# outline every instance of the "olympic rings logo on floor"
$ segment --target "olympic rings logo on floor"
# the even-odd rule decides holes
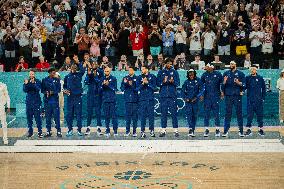
[[[177,112],[178,112],[184,108],[185,106],[185,100],[184,102],[183,98],[177,98]],[[161,115],[160,108],[160,102],[158,98],[155,98],[155,102],[154,111],[157,115]],[[168,114],[172,114],[169,112],[168,110]]]

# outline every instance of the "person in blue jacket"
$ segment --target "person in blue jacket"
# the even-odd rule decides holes
[[[91,131],[90,129],[93,115],[93,111],[95,107],[95,111],[96,117],[97,125],[96,123],[97,129],[97,133],[101,135],[101,128],[102,124],[101,119],[101,103],[102,99],[101,94],[99,91],[101,80],[104,75],[104,71],[98,67],[98,65],[95,61],[88,70],[87,75],[84,82],[88,86],[87,99],[87,128],[85,134],[85,135],[89,135]]]
[[[161,112],[161,127],[162,129],[159,136],[164,138],[166,134],[167,120],[168,111],[170,112],[172,119],[172,124],[174,129],[175,129],[174,133],[175,137],[179,137],[178,129],[177,108],[177,88],[180,84],[179,74],[178,73],[173,67],[173,59],[169,58],[165,60],[165,65],[164,69],[163,69],[158,72],[157,79],[157,84],[159,88],[160,86],[160,93],[159,91],[160,96]]]
[[[202,74],[201,78],[202,84],[203,82],[205,87],[204,98],[204,124],[205,128],[204,137],[208,137],[209,135],[209,131],[208,126],[209,128],[210,113],[212,112],[213,116],[215,119],[215,125],[216,129],[215,134],[216,137],[220,137],[220,131],[219,129],[220,125],[219,106],[221,95],[221,86],[223,79],[222,74],[219,72],[214,70],[214,65],[206,64],[206,69],[207,71]]]
[[[83,67],[82,63],[76,63],[71,66],[71,70],[69,74],[65,76],[63,88],[64,88],[64,92],[67,96],[67,113],[66,120],[68,128],[68,131],[66,136],[69,137],[73,135],[73,125],[72,127],[73,121],[74,113],[76,114],[77,124],[78,129],[77,130],[77,135],[79,136],[83,136],[82,131],[81,133],[82,123],[82,95],[83,91],[82,84],[82,78],[85,72],[85,68]]]
[[[111,68],[107,67],[104,70],[104,76],[101,81],[100,89],[102,94],[102,102],[105,119],[105,123],[106,127],[105,135],[106,137],[110,137],[110,121],[112,118],[112,122],[114,134],[115,137],[118,136],[118,130],[117,132],[118,126],[117,114],[116,97],[116,91],[118,91],[117,86],[117,79],[113,76],[111,74]]]
[[[132,121],[133,127],[133,131],[132,135],[133,137],[137,137],[136,128],[137,128],[138,116],[138,111],[137,113],[138,107],[138,93],[136,89],[137,75],[136,77],[134,67],[129,67],[129,74],[122,79],[121,86],[121,91],[124,92],[125,108],[126,131],[125,135],[126,137],[130,135],[130,126]]]
[[[246,80],[247,98],[247,125],[246,125],[248,128],[245,134],[246,136],[250,136],[252,135],[252,131],[251,130],[254,113],[256,113],[259,130],[258,133],[260,136],[264,136],[265,134],[263,130],[263,104],[265,99],[266,93],[266,86],[263,77],[257,74],[257,67],[253,65],[251,68],[251,74],[248,76],[246,76]]]
[[[28,129],[28,133],[27,137],[32,137],[33,135],[33,117],[35,120],[37,125],[38,131],[38,137],[41,138],[43,137],[42,130],[41,110],[41,104],[42,104],[40,95],[41,87],[41,81],[37,79],[36,79],[34,71],[30,71],[29,74],[29,78],[24,80],[23,89],[23,90],[26,94],[26,110]]]
[[[236,62],[231,60],[230,65],[230,70],[224,72],[223,77],[223,81],[221,89],[222,89],[222,97],[225,96],[225,115],[224,128],[224,132],[221,137],[227,137],[229,132],[232,113],[232,110],[234,106],[236,110],[236,111],[239,130],[239,135],[240,137],[244,137],[243,132],[243,125],[242,104],[242,96],[246,86],[245,81],[245,77],[244,73],[238,70],[237,71]]]
[[[61,129],[60,124],[60,116],[59,99],[59,95],[58,95],[61,91],[61,86],[60,79],[56,77],[56,71],[53,67],[48,70],[49,76],[43,79],[42,82],[41,92],[44,94],[44,103],[46,120],[46,124],[47,132],[44,137],[50,137],[52,136],[51,129],[51,121],[53,117],[54,119],[57,131],[57,135],[58,137],[62,137]]]
[[[201,81],[200,78],[197,77],[196,72],[195,70],[191,69],[187,71],[187,80],[183,83],[182,88],[182,98],[184,99],[185,103],[185,113],[189,129],[189,133],[188,136],[195,137],[195,128],[197,119],[198,111],[198,102],[199,100],[203,100],[204,89],[204,85]]]
[[[139,108],[141,123],[141,138],[146,138],[145,130],[146,122],[147,117],[149,120],[149,125],[150,135],[151,137],[155,137],[154,128],[154,107],[155,105],[154,92],[156,89],[156,76],[150,73],[149,72],[149,67],[144,65],[143,67],[142,65],[141,71],[142,75],[138,76],[136,84],[138,93],[139,93]]]

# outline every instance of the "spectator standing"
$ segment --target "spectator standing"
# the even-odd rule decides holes
[[[284,117],[284,69],[283,69],[280,74],[280,76],[278,80],[277,81],[277,86],[276,86],[279,91],[279,117],[280,123],[283,123]]]
[[[173,51],[174,37],[174,33],[175,32],[171,31],[173,27],[171,24],[168,24],[166,27],[166,28],[162,35],[163,47],[163,54],[166,56],[171,56],[173,55]]]

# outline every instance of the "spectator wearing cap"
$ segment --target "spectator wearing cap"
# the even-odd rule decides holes
[[[182,25],[178,25],[177,30],[177,32],[175,34],[176,50],[176,53],[179,54],[183,52],[186,53],[187,49],[186,48],[186,43],[187,35]]]
[[[231,60],[230,65],[230,70],[224,72],[223,77],[223,82],[221,87],[222,91],[222,97],[226,96],[225,97],[225,112],[224,128],[224,132],[221,137],[228,137],[228,132],[229,132],[232,113],[233,106],[234,108],[235,106],[237,116],[237,120],[239,129],[239,136],[243,138],[243,123],[242,104],[242,100],[243,90],[244,90],[246,86],[244,73],[238,70],[237,69],[236,62]]]
[[[191,64],[196,65],[198,65],[198,70],[203,70],[205,67],[205,62],[200,59],[201,58],[199,54],[196,54],[195,56],[195,60],[191,62]]]
[[[212,54],[212,52],[216,45],[216,36],[213,30],[212,29],[210,24],[208,25],[206,25],[205,28],[206,29],[204,33],[203,33],[201,38],[203,43],[203,45],[204,55],[207,56]]]
[[[262,47],[263,32],[259,31],[259,25],[254,25],[252,30],[249,35],[249,40],[251,41],[250,50],[251,54],[255,55],[257,55],[255,56],[260,55]]]
[[[245,28],[244,30],[244,27],[245,23],[243,22],[239,22],[238,24],[238,28],[235,32],[234,34],[234,38],[233,38],[236,44],[236,50],[235,48],[236,55],[243,55],[247,54],[248,50],[247,52],[247,46],[246,46],[248,39],[248,34],[246,30]]]
[[[222,22],[221,20],[221,26],[218,30],[217,35],[218,53],[220,55],[230,55],[230,46],[232,34],[228,28],[229,24],[227,21],[223,20]]]
[[[221,98],[221,86],[223,79],[222,74],[219,72],[214,70],[214,65],[208,64],[205,66],[206,72],[203,73],[201,77],[201,82],[203,82],[205,87],[204,96],[204,124],[205,128],[204,137],[208,137],[209,135],[209,131],[208,126],[209,128],[210,115],[211,111],[215,121],[215,129],[216,127],[215,135],[216,137],[220,137],[220,129],[219,131],[220,124],[219,109],[220,109],[219,105]]]
[[[174,36],[174,32],[170,31],[174,28],[173,27],[171,24],[168,24],[166,27],[166,28],[162,35],[163,47],[163,54],[166,56],[172,56],[173,54],[173,50]]]
[[[19,61],[15,68],[15,72],[20,72],[24,70],[28,69],[28,63],[26,63],[23,56],[20,56],[19,59]]]
[[[150,51],[152,56],[158,56],[158,55],[161,51],[162,36],[159,30],[157,23],[153,23],[151,26],[151,31],[149,35],[148,36],[150,47]]]
[[[201,40],[202,34],[200,30],[200,27],[198,25],[194,25],[193,30],[189,38],[190,44],[190,49],[189,47],[190,53],[191,55],[200,54],[201,54],[202,46]]]
[[[132,31],[130,34],[129,39],[131,42],[132,46],[133,56],[137,56],[136,57],[140,55],[141,54],[143,54],[143,45],[146,38],[146,37],[143,31],[142,30],[142,26],[140,25],[136,25],[136,26]]]
[[[278,80],[277,79],[277,83],[276,87],[279,91],[279,117],[280,123],[283,123],[284,117],[284,69],[283,69],[280,74],[280,76]]]
[[[251,73],[249,76],[246,76],[246,80],[247,100],[247,130],[245,134],[246,136],[250,136],[252,135],[252,131],[251,130],[254,113],[256,113],[259,130],[258,133],[260,136],[264,136],[263,125],[263,104],[265,99],[266,93],[266,86],[263,77],[257,74],[257,66],[253,65],[252,65],[250,69]]]

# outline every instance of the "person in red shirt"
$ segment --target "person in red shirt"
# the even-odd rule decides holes
[[[144,29],[139,25],[138,24],[135,28],[135,31],[131,32],[129,38],[132,44],[132,46],[133,56],[137,56],[136,57],[140,55],[141,54],[143,54],[143,47],[144,41],[146,38],[146,36],[142,30]]]
[[[36,64],[36,69],[40,71],[45,70],[49,68],[50,68],[50,64],[46,62],[43,56],[40,56],[39,59],[39,63]]]
[[[19,61],[15,68],[15,72],[20,72],[24,70],[28,69],[28,63],[26,63],[23,56],[20,56]]]

